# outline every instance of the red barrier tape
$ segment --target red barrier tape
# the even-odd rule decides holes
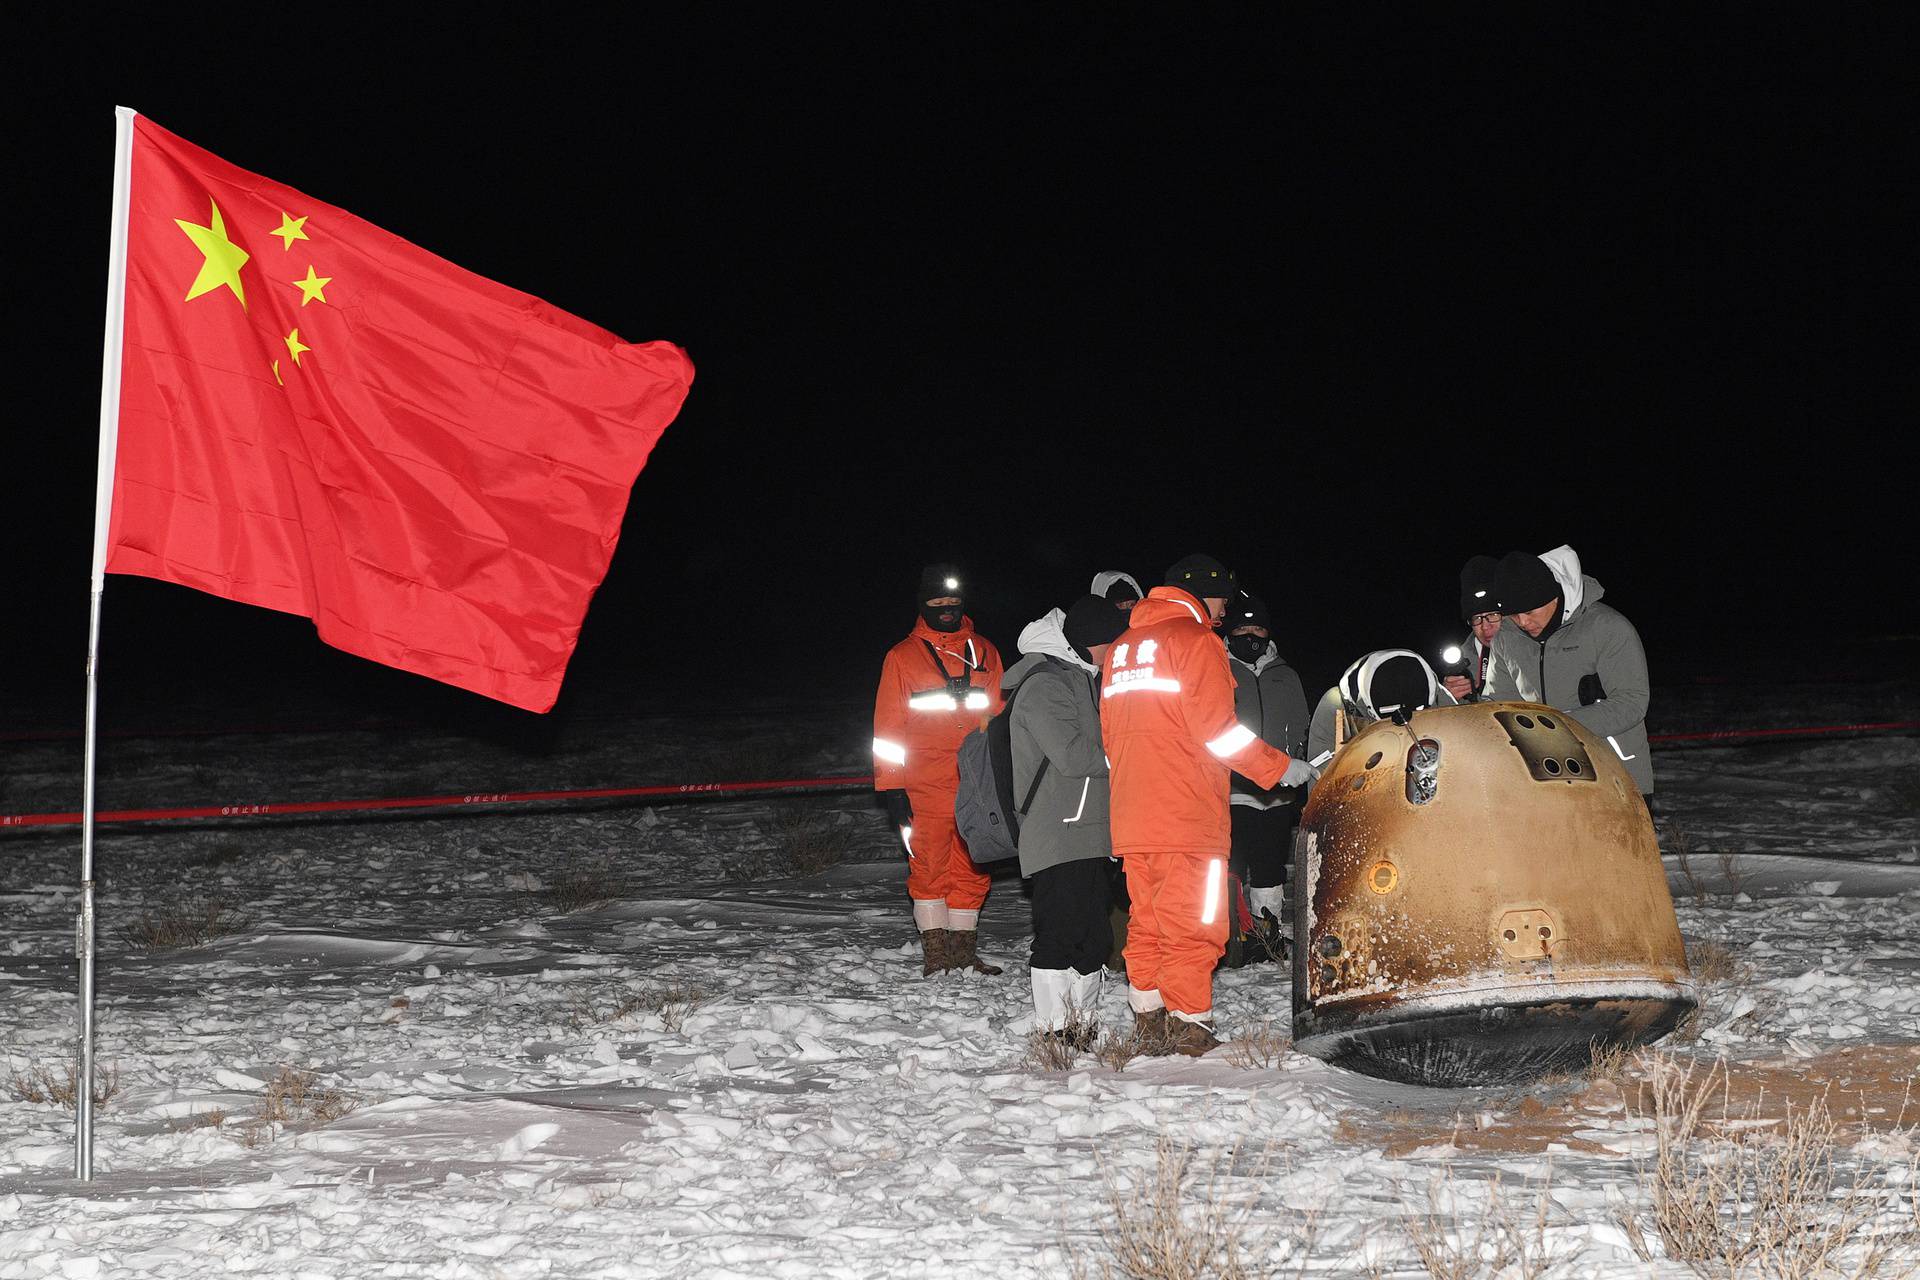
[[[717,783],[656,785],[640,787],[485,793],[395,798],[274,803],[250,803],[195,807],[96,812],[96,824],[330,813],[356,811],[420,809],[607,799],[745,795],[785,791],[844,791],[871,788],[872,776]],[[78,825],[83,815],[77,812],[0,816],[0,827]]]
[[[1907,731],[1920,730],[1920,722],[1906,721],[1902,722],[1868,723],[1812,727],[1701,732],[1696,733],[1651,735],[1651,742],[1726,741],[1812,736],[1864,732]]]
[[[822,778],[517,792],[498,792],[398,798],[232,804],[213,806],[108,811],[95,814],[96,824],[193,820],[390,810],[404,810],[615,799],[741,796],[779,792],[842,792],[871,788],[872,776],[842,776]],[[1920,731],[1920,722],[1905,721],[1824,726],[1653,735],[1653,742],[1730,742],[1867,732]],[[83,815],[76,813],[0,815],[0,828],[79,825]]]

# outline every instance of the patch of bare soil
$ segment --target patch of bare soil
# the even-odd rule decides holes
[[[1587,1076],[1544,1081],[1530,1089],[1456,1111],[1395,1110],[1368,1119],[1344,1118],[1338,1131],[1341,1139],[1382,1148],[1389,1157],[1403,1157],[1422,1149],[1450,1145],[1460,1151],[1500,1154],[1541,1154],[1553,1147],[1605,1156],[1623,1154],[1602,1140],[1640,1126],[1622,1126],[1621,1121],[1652,1114],[1645,1061],[1629,1056]],[[1803,1113],[1814,1100],[1823,1100],[1844,1140],[1920,1125],[1920,1044],[1852,1046],[1814,1057],[1727,1063],[1723,1100],[1715,1100],[1712,1114],[1733,1119],[1744,1130],[1783,1126],[1789,1113]]]

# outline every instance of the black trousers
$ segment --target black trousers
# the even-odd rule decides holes
[[[1112,950],[1113,938],[1110,920],[1109,859],[1102,857],[1076,860],[1044,869],[1032,877],[1031,895],[1034,929],[1030,966],[1037,969],[1071,969],[1085,976],[1103,968]]]
[[[1299,811],[1296,805],[1289,804],[1265,810],[1246,805],[1230,805],[1231,829],[1230,868],[1248,888],[1278,887],[1286,882]]]

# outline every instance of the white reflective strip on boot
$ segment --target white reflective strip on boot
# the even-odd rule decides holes
[[[1068,1014],[1084,1024],[1096,1020],[1104,973],[1102,967],[1089,974],[1081,974],[1072,970],[1067,970],[1068,978],[1066,1001]]]
[[[947,913],[946,927],[954,931],[965,932],[977,931],[979,913],[979,909],[967,910],[950,908]]]
[[[1128,985],[1128,1001],[1130,1009],[1135,1013],[1146,1014],[1165,1007],[1164,1000],[1158,989],[1144,990]]]
[[[1030,974],[1035,1012],[1035,1029],[1041,1031],[1061,1030],[1065,1027],[1067,1021],[1070,981],[1076,975],[1069,969],[1045,969],[1035,968],[1030,970]]]
[[[914,921],[918,930],[923,933],[933,929],[945,929],[949,927],[949,911],[944,899],[936,900],[914,900],[912,905]]]

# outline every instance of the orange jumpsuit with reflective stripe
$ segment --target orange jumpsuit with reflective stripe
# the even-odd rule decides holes
[[[1129,628],[1111,647],[1102,670],[1102,734],[1110,767],[1111,829],[1114,852],[1123,858],[1132,905],[1125,954],[1132,1006],[1140,1013],[1163,1007],[1190,1020],[1205,1021],[1212,1012],[1211,974],[1224,948],[1229,926],[1225,869],[1231,845],[1230,773],[1237,772],[1266,788],[1278,782],[1291,760],[1236,720],[1233,678],[1224,644],[1210,628],[1204,604],[1180,588],[1161,585],[1134,607]]]
[[[975,634],[970,618],[963,617],[958,630],[939,633],[920,619],[908,637],[889,649],[883,667],[875,704],[873,752],[876,790],[906,789],[912,809],[908,878],[909,896],[917,903],[943,902],[954,910],[977,911],[986,898],[989,876],[975,867],[955,826],[954,811],[958,785],[957,752],[965,735],[999,710],[1002,661],[993,643]]]

